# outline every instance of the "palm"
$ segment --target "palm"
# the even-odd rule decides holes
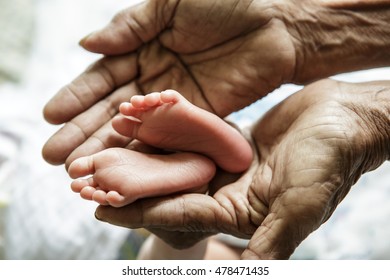
[[[302,92],[286,100],[270,111],[255,127],[254,137],[259,153],[259,163],[248,197],[256,197],[251,203],[252,211],[265,219],[259,219],[258,239],[252,239],[249,247],[253,251],[269,252],[268,257],[287,258],[291,255],[297,245],[324,222],[328,219],[360,174],[355,174],[353,169],[348,169],[354,132],[351,123],[351,114],[339,101],[340,93],[329,94],[326,83],[318,83],[305,89],[309,94]],[[272,251],[273,246],[264,241],[269,239],[283,244],[283,252]],[[272,233],[266,229],[273,228]]]
[[[173,15],[172,24],[169,29],[163,30],[157,39],[142,47],[139,57],[140,76],[138,81],[144,92],[173,88],[180,91],[195,104],[223,116],[242,108],[265,95],[292,77],[294,50],[292,46],[291,39],[282,23],[274,18],[275,12],[268,9],[265,1],[214,1],[179,1]],[[197,13],[191,13],[195,8],[199,9]],[[170,13],[166,11],[165,15]]]
[[[131,95],[174,88],[179,91],[194,104],[213,112],[223,117],[250,104],[268,93],[281,84],[291,79],[295,61],[295,51],[286,28],[276,15],[276,10],[269,7],[268,1],[224,1],[193,0],[171,1],[150,0],[141,5],[118,14],[111,24],[91,38],[82,42],[83,46],[89,50],[115,56],[108,56],[97,62],[84,73],[63,89],[45,107],[45,117],[50,123],[68,123],[47,142],[43,150],[43,156],[49,162],[54,164],[71,163],[75,158],[92,154],[109,147],[126,146],[131,139],[119,136],[111,127],[110,122],[121,102],[128,101]]]

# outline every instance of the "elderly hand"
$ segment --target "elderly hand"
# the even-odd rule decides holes
[[[130,140],[120,136],[112,130],[109,122],[116,113],[120,102],[128,101],[132,95],[172,88],[181,92],[196,105],[223,116],[250,104],[292,77],[295,63],[295,51],[285,25],[275,16],[281,12],[266,1],[245,1],[225,0],[213,1],[199,0],[172,1],[150,0],[120,12],[108,26],[82,40],[81,45],[88,50],[114,56],[104,58],[98,61],[71,83],[63,88],[46,106],[44,111],[45,119],[54,124],[68,123],[48,141],[43,150],[44,159],[53,164],[62,164],[66,159],[68,164],[77,157],[91,154],[111,146],[125,146]]]
[[[165,197],[141,200],[122,208],[99,206],[96,213],[98,219],[117,225],[131,228],[146,227],[176,248],[188,247],[205,237],[220,232],[251,239],[241,258],[246,259],[284,259],[289,257],[300,243],[330,217],[336,207],[363,173],[374,169],[390,158],[390,101],[390,82],[382,82],[359,84],[349,84],[328,80],[324,80],[313,84],[296,93],[272,109],[253,127],[252,135],[257,157],[249,170],[239,179],[222,177],[210,187],[210,195],[198,194],[184,194]]]
[[[206,0],[149,0],[118,13],[107,27],[84,38],[80,43],[85,49],[106,55],[60,91],[45,107],[44,114],[47,121],[54,124],[66,123],[43,147],[43,157],[52,164],[70,163],[77,157],[91,154],[109,147],[126,146],[130,140],[120,136],[111,129],[110,120],[118,111],[119,103],[129,100],[132,95],[172,88],[181,92],[196,105],[223,117],[250,104],[286,82],[304,83],[340,72],[390,64],[388,50],[390,43],[390,32],[388,25],[390,8],[381,1],[369,1],[369,5],[361,5],[364,1],[328,6],[329,1],[293,0],[275,1],[257,0],[253,1],[221,0],[212,1]],[[380,5],[381,9],[375,9],[376,5]],[[354,5],[358,5],[359,9],[354,9]]]

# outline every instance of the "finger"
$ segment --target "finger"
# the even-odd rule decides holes
[[[289,225],[282,220],[275,218],[271,215],[269,215],[255,233],[251,239],[247,247],[243,253],[241,257],[248,260],[253,259],[288,259],[294,251],[297,245],[296,243],[297,239],[293,239],[293,235],[289,229]]]
[[[137,5],[124,10],[118,13],[106,27],[87,36],[80,41],[80,45],[89,51],[109,55],[123,54],[135,50],[143,44],[155,38],[161,31],[167,27],[172,17],[176,7],[179,1],[155,0],[145,1]]]
[[[321,200],[321,196],[316,195],[316,187],[313,190],[308,192],[304,190],[292,192],[287,191],[280,197],[275,200],[272,204],[268,214],[253,235],[246,249],[242,255],[242,259],[288,259],[293,253],[300,243],[311,233],[317,229],[324,220],[328,208],[324,205],[318,206],[317,202]],[[303,200],[304,197],[309,197],[309,200]]]
[[[157,236],[172,247],[179,250],[189,248],[193,246],[199,242],[200,241],[210,236],[215,234],[216,233],[204,232],[205,231],[199,232],[181,232],[177,231],[173,233],[171,232],[173,231],[167,231],[154,228],[145,228],[152,233]]]
[[[98,61],[77,78],[68,85],[61,89],[46,105],[44,109],[44,117],[49,123],[58,124],[67,122],[105,98],[108,103],[112,102],[108,95],[116,89],[133,80],[137,74],[136,54],[130,54],[125,56],[111,57],[106,57]]]
[[[169,231],[194,232],[203,231],[218,233],[218,224],[223,223],[224,225],[231,224],[230,218],[212,198],[206,195],[198,194],[185,194],[183,195],[160,198],[143,199],[121,208],[105,207],[99,206],[94,214],[98,220],[105,221],[115,225],[130,228],[139,228],[143,227]]]
[[[67,123],[48,140],[42,150],[42,155],[45,160],[52,164],[63,164],[68,157],[73,154],[72,159],[81,156],[88,155],[107,147],[121,146],[125,144],[127,140],[114,131],[111,126],[111,120],[118,112],[119,104],[129,99],[132,95],[137,93],[137,87],[132,83],[118,89],[106,98],[100,101],[90,108]]]

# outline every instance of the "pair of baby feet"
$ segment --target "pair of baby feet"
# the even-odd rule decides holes
[[[69,174],[74,180],[71,185],[72,190],[79,193],[82,198],[95,201],[102,205],[110,205],[119,208],[140,198],[163,195],[185,191],[199,191],[209,182],[216,172],[216,165],[225,170],[232,173],[242,172],[248,168],[252,160],[252,150],[248,142],[237,130],[215,115],[195,106],[174,90],[161,91],[142,96],[133,96],[130,101],[121,104],[119,110],[122,115],[115,117],[112,121],[112,125],[117,132],[132,139],[136,139],[148,145],[170,151],[170,154],[149,154],[123,148],[111,148],[92,155],[77,159],[70,165],[68,170]]]

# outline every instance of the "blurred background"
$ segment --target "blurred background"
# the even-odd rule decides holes
[[[42,110],[45,103],[64,85],[71,81],[100,56],[83,51],[78,45],[78,41],[87,34],[103,26],[120,10],[141,1],[77,0],[0,0],[0,90],[0,259],[104,259],[133,258],[143,237],[141,233],[99,222],[94,217],[95,203],[82,200],[70,190],[70,181],[63,166],[50,166],[41,158],[41,148],[50,135],[59,129],[43,121]],[[390,202],[390,166],[388,162],[377,170],[364,176],[352,190],[329,221],[302,243],[292,258],[297,259],[390,259]],[[285,85],[269,96],[230,117],[234,121],[241,126],[249,125],[269,108],[290,94],[300,89],[297,85]],[[334,78],[347,81],[364,81],[390,78],[390,68],[383,68],[340,75]]]

